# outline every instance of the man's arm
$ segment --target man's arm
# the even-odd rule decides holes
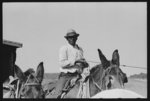
[[[72,66],[68,65],[61,68],[66,69],[74,69],[72,68],[80,69],[80,66],[78,65],[74,65]]]
[[[59,52],[59,62],[61,67],[65,67],[70,65],[70,61],[68,60],[67,51],[67,47],[62,47]]]
[[[84,57],[84,52],[82,48],[78,46],[80,51],[80,59],[76,60],[74,64],[75,64],[75,65],[79,63],[80,64],[84,64],[85,67],[88,67],[89,65]]]

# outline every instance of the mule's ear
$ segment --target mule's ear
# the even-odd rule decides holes
[[[44,75],[44,69],[43,62],[41,62],[38,66],[36,72],[36,77],[39,81],[41,83],[43,79]]]
[[[20,68],[16,65],[14,65],[14,70],[16,75],[19,79],[20,80],[23,82],[26,80],[26,77]]]
[[[106,69],[110,64],[110,63],[103,54],[100,49],[98,49],[99,57],[104,68]]]
[[[120,65],[119,56],[118,50],[117,49],[113,52],[112,59],[112,63],[118,65],[119,66]]]

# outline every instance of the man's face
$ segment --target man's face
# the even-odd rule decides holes
[[[68,37],[67,39],[69,44],[73,45],[73,47],[76,43],[77,39],[77,37]]]

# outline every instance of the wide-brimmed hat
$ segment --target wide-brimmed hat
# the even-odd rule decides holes
[[[64,36],[65,38],[72,37],[78,37],[79,35],[80,34],[76,33],[76,31],[72,29],[70,29],[69,31],[68,29],[66,36]]]

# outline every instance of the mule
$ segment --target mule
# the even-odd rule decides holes
[[[22,73],[22,72],[18,67],[17,76],[19,79],[21,83],[21,87],[20,88],[18,97],[21,98],[44,98],[44,92],[42,88],[42,85],[41,85],[44,75],[44,69],[43,62],[41,62],[37,67],[36,71],[35,73],[31,73],[28,77],[24,75],[26,74]]]
[[[112,56],[112,60],[108,61],[101,51],[102,50],[98,49],[99,57],[101,61],[101,64],[94,66],[90,71],[90,75],[85,79],[89,79],[86,81],[89,81],[89,97],[91,97],[98,93],[99,92],[103,91],[104,90],[118,88],[122,88],[124,87],[124,83],[127,83],[128,82],[125,72],[124,74],[120,68],[119,69],[120,64],[119,59],[119,55],[118,50],[116,50],[114,51]],[[77,82],[75,86],[74,84],[74,87],[64,95],[63,96],[62,98],[77,98],[78,94],[79,94],[80,82]]]
[[[44,71],[43,62],[41,62],[38,66],[35,73],[34,73],[33,69],[30,69],[26,72],[22,72],[22,70],[17,66],[15,66],[16,77],[20,80],[19,81],[17,92],[16,94],[18,95],[14,98],[44,98],[44,91],[43,91],[41,83],[43,79],[44,75]]]
[[[14,74],[15,74],[13,78],[13,76],[9,76],[9,78],[3,82],[3,98],[16,98],[18,93],[17,90],[19,89],[19,85],[20,85],[18,77],[16,75],[16,71],[15,69]],[[27,69],[24,73],[26,77],[30,75],[30,74],[35,72],[32,68],[28,68],[30,69]],[[19,68],[15,63],[14,68]]]

